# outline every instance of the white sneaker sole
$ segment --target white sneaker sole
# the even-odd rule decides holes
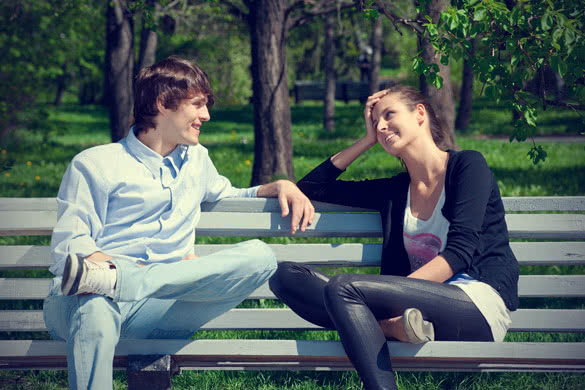
[[[83,264],[82,263],[83,260],[79,258],[73,254],[68,254],[66,261],[63,275],[61,288],[62,294],[68,296],[75,295],[78,289],[81,277]]]
[[[405,310],[403,317],[403,326],[410,343],[419,344],[434,340],[435,337],[433,324],[424,320],[421,311],[415,308],[410,308]]]

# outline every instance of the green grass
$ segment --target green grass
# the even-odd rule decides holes
[[[97,106],[82,107],[75,105],[67,105],[49,109],[53,130],[46,136],[42,129],[32,132],[23,129],[15,133],[10,143],[0,148],[0,196],[18,197],[55,196],[63,173],[72,157],[83,149],[110,141],[106,110]],[[479,150],[484,154],[500,185],[503,196],[572,195],[585,194],[585,143],[548,143],[544,145],[549,155],[545,163],[534,166],[527,155],[531,143],[511,143],[498,140],[479,140],[463,134],[457,141],[461,148]],[[336,111],[336,132],[331,134],[324,133],[321,124],[322,107],[318,105],[299,105],[292,108],[295,174],[298,179],[327,157],[348,145],[363,133],[362,107],[355,104],[338,104]],[[251,105],[213,109],[211,121],[203,126],[201,137],[219,171],[239,187],[249,186],[253,156],[253,115]],[[401,171],[401,166],[377,145],[350,167],[343,177],[349,179],[386,177]],[[499,134],[511,118],[508,111],[499,106],[479,101],[473,115],[472,129],[482,127],[483,134]],[[576,113],[549,109],[546,113],[551,119],[541,130],[553,134],[557,132],[576,134],[582,123]],[[552,126],[552,119],[556,115],[566,118],[556,127]],[[45,137],[50,142],[42,142]]]
[[[49,107],[50,117],[46,128],[16,131],[9,140],[0,146],[0,197],[54,197],[57,193],[61,178],[72,157],[86,148],[109,141],[107,112],[103,107],[69,104],[58,107]],[[470,131],[457,138],[460,148],[479,150],[484,154],[499,184],[503,196],[585,195],[585,143],[546,143],[548,158],[544,164],[534,166],[527,156],[530,144],[488,139],[476,139],[476,135],[501,135],[510,130],[511,113],[500,105],[479,99],[475,104]],[[362,107],[358,104],[336,104],[336,133],[328,134],[322,131],[322,106],[311,102],[292,107],[295,177],[300,178],[330,155],[338,151],[363,134]],[[212,120],[202,127],[201,141],[207,148],[220,173],[228,177],[236,186],[245,187],[249,185],[253,158],[253,111],[251,105],[216,108],[212,111]],[[361,384],[356,372],[201,372],[187,371],[173,379],[174,389],[361,389]],[[397,374],[399,389],[585,389],[585,374],[521,373],[401,373]],[[64,389],[67,383],[66,371],[0,371],[0,389]],[[348,179],[387,177],[402,171],[399,162],[377,146],[352,165],[342,177]],[[277,338],[337,340],[339,335],[331,331],[280,332],[258,331],[200,331],[195,338]],[[582,129],[582,123],[577,114],[550,109],[540,114],[542,126],[536,131],[540,134],[578,134]],[[583,334],[512,333],[507,336],[507,341],[585,341]],[[583,300],[575,299],[558,300],[522,299],[521,307],[585,307]],[[584,267],[521,267],[524,274],[552,273],[567,274],[585,274]],[[49,237],[36,236],[32,237],[0,237],[0,245],[48,245]],[[47,272],[3,271],[0,277],[49,277]],[[41,308],[42,302],[1,302],[1,308]],[[245,301],[241,307],[282,307],[281,303],[269,300]],[[198,243],[220,243],[237,241],[245,238],[220,238],[198,237]],[[0,338],[47,338],[46,334],[4,334]],[[115,372],[115,389],[125,389],[125,372]],[[286,237],[264,239],[268,242],[284,243],[301,240]],[[379,239],[333,239],[337,242],[379,242]],[[328,272],[357,272],[356,268],[343,267]],[[312,242],[331,242],[331,239],[303,239]],[[376,268],[362,269],[358,272],[379,272]]]

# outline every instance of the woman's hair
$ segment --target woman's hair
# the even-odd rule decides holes
[[[457,148],[457,146],[451,142],[451,140],[447,132],[446,126],[443,125],[437,116],[432,106],[426,97],[416,89],[411,87],[397,84],[387,89],[388,94],[399,94],[401,101],[412,111],[414,111],[417,105],[421,104],[425,107],[429,120],[429,125],[432,137],[438,148],[444,151]]]
[[[154,119],[159,113],[157,106],[157,100],[167,109],[176,110],[179,106],[182,100],[192,98],[198,94],[204,94],[207,98],[207,106],[211,107],[214,102],[213,94],[207,74],[193,62],[177,57],[172,56],[148,67],[141,69],[135,81],[134,92],[134,128],[136,134],[157,127]]]

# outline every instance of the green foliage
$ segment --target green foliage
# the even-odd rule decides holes
[[[228,12],[215,1],[210,0],[190,5],[186,4],[169,8],[165,14],[176,21],[176,28],[172,31],[166,31],[159,29],[159,42],[156,55],[157,59],[162,59],[172,55],[178,55],[193,60],[204,69],[210,79],[217,103],[221,105],[242,104],[249,102],[252,95],[252,83],[249,69],[251,62],[249,33],[245,20],[237,17]]]
[[[518,1],[511,10],[502,2],[491,0],[479,2],[475,0],[458,0],[442,14],[438,24],[428,23],[426,27],[434,48],[441,54],[441,58],[463,57],[472,61],[474,74],[484,84],[486,96],[510,104],[520,115],[520,120],[516,121],[510,140],[522,141],[534,134],[537,126],[536,105],[540,102],[547,107],[544,85],[537,92],[540,96],[525,91],[526,82],[537,77],[544,77],[545,67],[549,66],[563,77],[570,89],[569,95],[577,98],[578,80],[584,77],[582,62],[585,58],[585,13],[583,9],[577,9],[568,1]],[[535,164],[545,160],[547,154],[541,146],[533,145],[528,154]],[[470,56],[470,38],[478,42],[474,56]],[[425,74],[429,71],[423,68]]]
[[[100,5],[89,1],[57,0],[40,1],[26,0],[7,0],[0,3],[0,80],[0,120],[1,138],[13,128],[20,125],[39,131],[47,130],[42,126],[31,126],[33,122],[42,123],[46,118],[46,113],[33,107],[39,96],[49,93],[55,93],[57,82],[68,83],[74,73],[80,81],[94,77],[100,73],[101,63],[96,55],[104,44],[92,37],[104,29],[103,17]]]
[[[313,18],[310,23],[297,27],[289,32],[289,36],[287,40],[287,61],[289,85],[296,80],[324,80],[324,64],[325,22],[324,18]],[[352,14],[348,11],[343,11],[339,18],[335,19],[334,31],[335,37],[335,71],[339,80],[359,80],[360,74],[357,60],[360,53],[359,40],[368,41],[372,26],[371,22]]]
[[[417,13],[423,16],[423,22],[419,24],[423,29],[419,34],[428,37],[442,64],[447,65],[451,59],[466,59],[471,61],[475,78],[480,81],[486,96],[513,108],[519,115],[509,139],[523,141],[536,133],[538,120],[535,107],[541,103],[544,109],[549,104],[564,104],[567,108],[578,106],[582,110],[585,103],[584,69],[585,51],[585,8],[576,6],[572,0],[538,0],[534,1],[518,0],[508,7],[505,3],[495,0],[455,0],[441,13],[438,21],[434,21],[426,14],[430,0],[417,2]],[[563,78],[567,87],[568,102],[552,101],[545,88],[544,73],[549,67]],[[419,74],[424,74],[429,82],[439,89],[442,85],[442,79],[437,65],[426,64],[418,54],[412,61],[412,69]],[[534,145],[527,153],[535,164],[546,159],[546,153],[541,147]],[[475,40],[475,54],[471,53],[471,40]],[[583,121],[579,126],[584,129],[585,125]]]

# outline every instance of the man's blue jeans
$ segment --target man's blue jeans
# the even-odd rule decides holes
[[[116,295],[113,299],[93,294],[64,297],[60,292],[60,281],[55,283],[44,304],[44,319],[51,336],[57,340],[65,340],[67,344],[68,376],[70,389],[112,389],[112,366],[115,348],[120,338],[131,339],[187,339],[205,323],[236,306],[258,287],[265,283],[276,270],[276,259],[271,249],[260,240],[251,240],[208,256],[167,264],[154,264],[141,267],[133,262],[125,260],[111,260],[117,269]]]

